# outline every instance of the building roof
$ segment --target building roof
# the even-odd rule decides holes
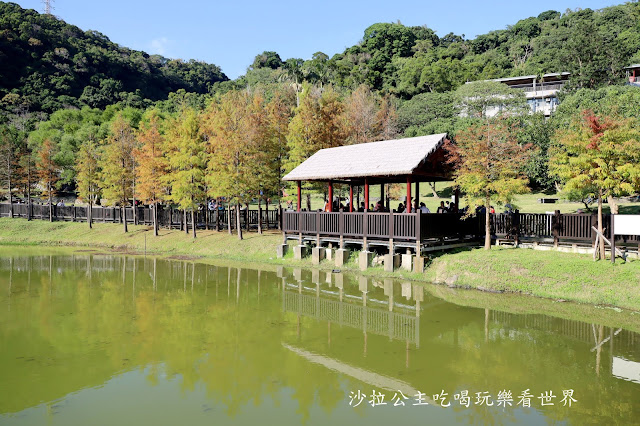
[[[539,77],[536,75],[528,75],[524,76],[520,76],[501,78],[489,80],[489,81],[493,81],[505,83],[520,81],[529,80],[532,82]],[[542,76],[543,79],[552,78],[560,78],[569,76],[571,74],[568,72],[562,72],[560,73],[547,73]]]
[[[352,180],[367,177],[394,177],[411,175],[424,165],[428,157],[442,146],[447,135],[443,133],[433,135],[358,144],[320,150],[289,173],[282,179],[286,181],[333,180]]]

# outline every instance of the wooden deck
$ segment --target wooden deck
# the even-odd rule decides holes
[[[422,252],[437,249],[457,247],[475,241],[484,236],[484,214],[464,218],[462,214],[385,213],[367,212],[363,213],[307,211],[284,211],[282,228],[286,239],[311,242],[321,245],[325,243],[336,243],[341,247],[348,244],[365,246],[406,247]],[[597,216],[593,214],[544,214],[521,213],[517,211],[513,213],[491,214],[491,234],[495,239],[511,241],[516,243],[528,241],[552,244],[556,246],[560,244],[576,244],[590,247],[596,239],[592,227],[597,225]],[[616,244],[634,249],[640,247],[640,237],[616,235]],[[604,215],[603,226],[608,231],[611,221],[611,215]]]
[[[284,211],[282,228],[286,239],[296,239],[301,241],[336,242],[341,246],[346,244],[377,245],[389,247],[409,247],[421,250],[430,244],[439,244],[446,240],[467,240],[477,238],[482,229],[478,216],[465,218],[462,214],[389,213],[365,212],[328,212]]]

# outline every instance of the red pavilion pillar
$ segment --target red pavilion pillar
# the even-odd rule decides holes
[[[368,211],[369,209],[369,183],[368,178],[365,178],[365,211]]]

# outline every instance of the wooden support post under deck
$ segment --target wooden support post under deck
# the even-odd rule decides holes
[[[322,214],[318,211],[316,211],[316,245],[318,248],[321,247],[320,238],[320,214]]]
[[[394,231],[394,220],[393,211],[389,210],[389,222],[388,226],[389,232],[389,252],[393,257],[394,251],[394,237],[393,239]],[[393,258],[391,261],[393,262]]]
[[[365,178],[365,190],[364,188],[365,194],[364,193],[365,200],[365,211],[368,211],[369,209],[369,183],[367,178]]]
[[[329,212],[333,212],[333,182],[329,180],[328,193]]]
[[[411,177],[407,175],[407,188],[406,203],[405,212],[407,213],[411,213],[412,209],[411,208]]]
[[[339,233],[340,237],[339,242],[339,247],[340,249],[344,249],[344,222],[345,218],[342,210],[340,210],[339,215]]]
[[[298,212],[301,211],[301,181],[297,181],[297,210]]]
[[[351,183],[349,186],[349,212],[353,212],[353,186]]]

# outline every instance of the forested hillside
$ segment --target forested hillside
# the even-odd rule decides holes
[[[206,93],[214,82],[228,80],[218,66],[196,61],[171,60],[158,55],[151,55],[123,47],[111,42],[107,36],[94,31],[85,31],[52,16],[21,8],[17,4],[0,2],[0,99],[5,110],[24,104],[31,110],[51,113],[61,108],[86,106],[100,108],[123,101],[127,106],[145,107],[145,100],[154,101],[167,98],[168,93],[183,89],[189,92]]]
[[[621,81],[624,67],[640,60],[640,4],[633,2],[597,10],[586,9],[566,12],[548,11],[520,21],[505,29],[492,31],[470,40],[461,35],[450,33],[440,37],[426,26],[408,27],[398,23],[375,23],[365,30],[361,42],[332,57],[318,51],[306,60],[295,58],[284,60],[275,52],[264,52],[256,56],[245,75],[232,82],[227,79],[218,66],[196,61],[172,60],[123,47],[111,42],[107,36],[94,31],[84,31],[54,17],[23,9],[17,4],[0,2],[0,99],[5,112],[21,104],[31,110],[51,113],[61,108],[86,106],[101,108],[121,101],[125,106],[144,107],[151,101],[167,99],[169,93],[180,90],[201,94],[251,87],[263,87],[267,92],[288,84],[298,85],[305,81],[322,86],[328,84],[349,92],[364,84],[375,90],[405,100],[422,93],[452,91],[466,81],[563,71],[570,71],[573,88],[595,88]]]
[[[640,5],[636,2],[606,8],[596,11],[589,9],[564,12],[548,11],[520,21],[506,29],[493,31],[470,40],[452,33],[439,37],[428,27],[407,27],[399,23],[377,23],[366,29],[361,42],[330,58],[322,52],[316,52],[310,60],[292,59],[282,62],[275,52],[265,52],[258,56],[240,83],[254,85],[282,80],[283,75],[291,80],[306,80],[323,84],[329,83],[352,90],[362,84],[367,84],[373,89],[393,94],[402,99],[408,99],[420,93],[450,91],[469,81],[521,75],[539,75],[550,72],[570,71],[574,88],[595,88],[618,82],[624,75],[623,68],[633,62],[640,62]]]

